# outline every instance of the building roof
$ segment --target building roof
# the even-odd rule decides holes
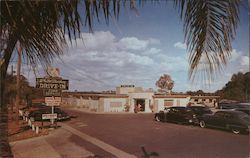
[[[153,95],[153,98],[185,98],[190,97],[190,95]]]
[[[220,98],[220,96],[191,96],[192,99],[207,99]]]
[[[117,94],[109,93],[111,94],[105,93],[95,93],[89,92],[91,93],[82,92],[84,93],[80,92],[66,92],[62,94],[64,95],[62,96],[66,97],[70,96],[79,97],[88,97],[103,98],[128,98],[128,95],[124,94]]]

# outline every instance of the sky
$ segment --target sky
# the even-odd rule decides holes
[[[94,91],[115,90],[116,86],[128,84],[144,87],[145,90],[149,88],[157,89],[155,82],[164,74],[169,74],[175,82],[173,91],[178,92],[194,91],[201,89],[207,92],[213,92],[223,87],[231,78],[232,74],[239,72],[245,72],[249,71],[249,37],[248,14],[248,5],[246,0],[240,10],[240,22],[237,29],[236,36],[232,43],[233,47],[231,58],[223,72],[218,75],[214,81],[209,84],[202,84],[198,82],[192,83],[188,78],[188,53],[184,41],[183,24],[179,15],[178,10],[174,9],[172,2],[163,2],[159,5],[148,2],[142,7],[138,7],[138,13],[122,6],[118,22],[111,18],[108,25],[102,17],[98,23],[96,19],[93,27],[94,33],[89,33],[88,29],[84,28],[81,33],[82,39],[78,39],[65,50],[65,54],[61,56],[61,60],[55,60],[52,66],[60,69],[60,73],[63,78],[69,80],[69,90],[74,91]],[[37,72],[35,76],[30,67],[24,64],[21,71],[28,79],[31,85],[35,85],[35,77],[42,77],[45,75],[40,65],[36,68]]]

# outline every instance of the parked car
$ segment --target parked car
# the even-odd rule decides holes
[[[216,112],[213,114],[206,114],[201,117],[199,123],[200,127],[204,128],[207,127],[211,127],[223,129],[227,130],[231,130],[233,133],[237,134],[245,132],[249,132],[250,128],[250,117],[246,114],[242,112],[234,110],[221,110]]]
[[[233,109],[235,110],[243,112],[247,114],[248,115],[250,115],[250,109],[248,108],[235,108],[237,109]]]
[[[193,110],[191,111],[193,111],[197,118],[198,120],[202,115],[207,114],[212,114],[213,112],[206,106],[190,106],[189,108]]]
[[[191,124],[192,123],[198,123],[198,121],[194,112],[190,108],[186,107],[167,107],[169,108],[165,108],[164,111],[160,111],[160,112],[155,114],[155,119],[156,121],[167,122],[187,123]]]
[[[32,111],[29,115],[29,118],[34,120],[35,121],[42,121],[42,114],[51,114],[51,108],[49,107],[45,108],[44,108]],[[54,113],[57,113],[57,119],[55,120],[59,121],[66,120],[70,119],[70,116],[65,112],[59,108],[54,108]]]
[[[224,104],[219,104],[219,109],[233,109],[237,108],[237,107],[236,103],[226,103]]]

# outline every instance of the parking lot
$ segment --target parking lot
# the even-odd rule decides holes
[[[140,147],[145,147],[147,153],[156,152],[160,157],[164,158],[169,157],[173,158],[182,157],[195,157],[212,158],[216,157],[227,158],[242,158],[249,157],[249,135],[237,135],[230,132],[214,129],[203,129],[197,126],[157,122],[153,120],[154,116],[153,114],[93,114],[85,113],[73,110],[67,110],[68,113],[77,117],[65,123],[78,130],[126,152],[137,156],[138,157],[145,155]],[[97,153],[98,148],[90,147],[86,146],[87,149],[94,153]],[[79,145],[82,140],[78,139]]]

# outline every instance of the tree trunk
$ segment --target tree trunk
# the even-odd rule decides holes
[[[5,61],[1,62],[0,69],[0,132],[0,143],[1,157],[13,157],[11,149],[8,142],[8,109],[4,98],[5,80],[7,72],[7,70],[12,53],[15,47],[17,41],[17,37],[10,34],[9,39],[10,43],[9,41],[7,47],[4,51],[4,60]]]
[[[18,57],[17,70],[16,87],[17,91],[16,96],[16,116],[15,120],[16,118],[16,123],[18,124],[19,119],[19,115],[20,99],[20,77],[21,61],[21,46],[19,41],[17,45]]]

